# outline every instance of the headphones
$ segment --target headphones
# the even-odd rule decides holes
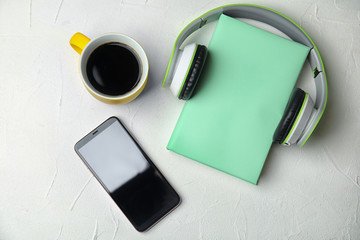
[[[191,96],[194,90],[207,56],[207,47],[195,43],[185,46],[183,50],[179,48],[188,36],[208,23],[218,20],[221,14],[236,18],[244,18],[256,20],[270,25],[281,31],[292,39],[292,40],[307,46],[311,49],[308,55],[307,59],[313,72],[316,90],[316,98],[314,103],[309,94],[298,88],[294,89],[289,100],[282,118],[273,136],[273,141],[280,144],[287,145],[295,144],[303,146],[315,128],[324,112],[327,100],[327,83],[324,66],[319,52],[314,43],[305,31],[291,19],[284,15],[274,10],[261,6],[249,4],[233,4],[216,8],[207,12],[191,22],[182,30],[176,39],[162,86],[163,87],[170,87],[171,92],[180,99],[184,100],[188,100]]]

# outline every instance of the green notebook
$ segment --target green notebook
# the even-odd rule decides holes
[[[286,39],[252,26],[223,14],[218,22],[208,48],[209,54],[202,74],[193,97],[187,101],[178,120],[169,142],[167,148],[177,153],[252,183],[256,185],[269,150],[272,144],[273,135],[284,111],[289,98],[310,49],[303,45]]]

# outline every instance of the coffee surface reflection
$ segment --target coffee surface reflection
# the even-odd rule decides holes
[[[136,53],[132,48],[124,44],[116,42],[109,42],[97,47],[89,56],[86,66],[86,71],[89,81],[95,89],[104,94],[115,96],[124,94],[130,91],[138,84],[141,74],[141,66],[138,55]]]

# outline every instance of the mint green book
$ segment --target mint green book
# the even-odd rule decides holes
[[[310,49],[302,44],[283,38],[230,17],[223,15],[219,19],[208,48],[208,57],[193,97],[186,102],[168,144],[167,149],[254,184],[257,184],[262,169],[273,140],[273,135],[284,111],[299,74]]]

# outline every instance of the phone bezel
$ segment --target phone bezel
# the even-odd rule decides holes
[[[134,137],[122,123],[117,117],[113,116],[106,120],[94,129],[75,144],[74,149],[77,154],[85,165],[99,182],[104,189],[117,206],[118,206],[137,231],[142,232],[149,230],[153,226],[175,209],[181,202],[181,198],[175,190],[170,184],[160,171],[142,149]],[[121,206],[116,203],[110,195],[109,191],[93,169],[91,167],[83,156],[80,154],[79,149],[85,145],[94,138],[100,133],[105,130],[115,122],[118,122],[121,126],[126,131],[128,135],[136,145],[152,168],[154,168],[160,175],[162,179],[172,190],[175,196],[175,198],[170,202],[155,215],[151,218],[146,220],[142,225],[138,225],[132,221],[131,216],[128,216]]]

